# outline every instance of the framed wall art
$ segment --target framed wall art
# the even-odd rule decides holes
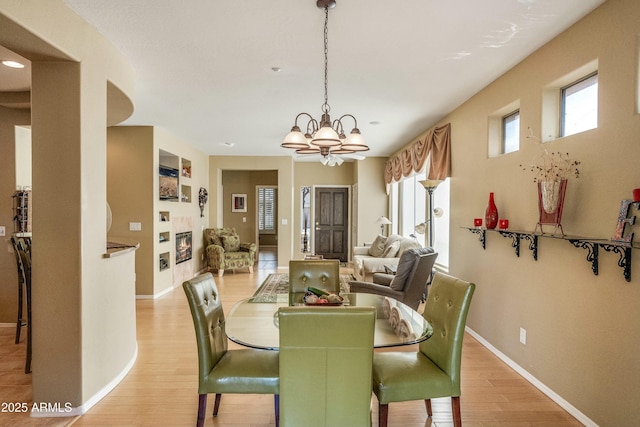
[[[247,195],[245,194],[232,194],[232,212],[247,212]]]

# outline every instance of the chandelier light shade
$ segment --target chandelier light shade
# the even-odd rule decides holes
[[[316,120],[309,113],[303,112],[298,114],[295,119],[294,125],[284,139],[280,147],[296,150],[296,154],[321,154],[325,159],[331,155],[348,154],[370,150],[357,126],[357,119],[351,114],[344,114],[339,118],[332,121],[329,113],[330,109],[328,101],[328,11],[336,5],[335,0],[316,0],[316,6],[324,10],[325,14],[324,31],[324,103],[322,107],[322,115],[320,120]],[[353,120],[353,127],[348,136],[344,132],[346,120]],[[304,134],[297,122],[307,120]]]

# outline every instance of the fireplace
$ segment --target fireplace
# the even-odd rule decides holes
[[[192,259],[192,231],[186,232],[176,233],[175,239],[176,241],[176,264],[178,264],[186,261]]]

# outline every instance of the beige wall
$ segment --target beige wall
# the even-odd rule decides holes
[[[153,169],[154,157],[153,128],[148,126],[131,127],[125,126],[116,126],[108,128],[107,141],[107,199],[112,211],[112,225],[108,239],[116,241],[121,237],[137,241],[141,244],[136,254],[136,295],[153,295],[154,283],[154,226],[153,204],[154,200]],[[140,222],[142,226],[139,232],[129,231],[129,222]]]
[[[295,230],[293,237],[294,253],[292,259],[302,259],[304,255],[300,249],[300,233],[303,228],[301,213],[302,211],[301,205],[302,201],[301,192],[301,188],[305,186],[311,187],[311,220],[313,220],[315,207],[314,192],[314,186],[327,186],[346,187],[351,188],[353,181],[353,174],[354,162],[345,162],[340,166],[331,167],[323,165],[318,161],[313,162],[295,162],[294,197],[294,213],[293,221]],[[314,228],[312,223],[309,239],[309,247],[310,251],[314,251]]]
[[[87,402],[99,395],[117,376],[126,372],[136,355],[133,255],[115,260],[102,257],[106,251],[106,116],[124,118],[130,114],[132,106],[128,96],[133,89],[133,70],[113,48],[61,1],[42,2],[27,0],[22,2],[0,1],[0,43],[32,61],[31,121],[34,201],[33,208],[33,330],[33,400],[40,402],[69,402],[79,413]],[[121,112],[111,114],[107,91],[108,87],[121,93],[116,96]],[[69,39],[69,31],[77,36]]]
[[[30,116],[29,111],[18,111],[0,107],[0,152],[4,154],[0,155],[0,194],[4,195],[0,200],[0,224],[6,227],[6,237],[1,238],[2,246],[0,246],[0,286],[0,324],[15,324],[17,317],[17,270],[16,259],[11,246],[10,235],[13,230],[13,218],[15,214],[13,210],[13,201],[11,197],[16,189],[16,173],[15,158],[16,154],[15,131],[15,125],[30,125]]]
[[[357,239],[352,246],[361,246],[366,242],[372,242],[380,232],[380,228],[376,221],[382,215],[389,217],[389,205],[388,198],[386,194],[386,185],[384,181],[384,171],[387,158],[377,157],[373,157],[357,163],[354,169],[355,176],[354,181],[357,185],[357,202],[358,200],[356,225]]]
[[[356,163],[345,162],[342,166],[333,168],[324,166],[318,162],[294,162],[291,156],[275,157],[253,157],[211,156],[210,161],[210,188],[219,188],[220,183],[224,183],[224,191],[210,196],[211,227],[227,226],[231,224],[239,230],[244,230],[246,226],[241,221],[245,214],[230,212],[231,193],[238,191],[253,193],[256,183],[262,179],[261,171],[277,172],[278,202],[278,265],[286,268],[289,259],[302,258],[297,231],[301,229],[300,206],[300,187],[308,185],[322,185],[353,186],[356,178],[368,184],[363,185],[365,196],[360,201],[368,206],[377,205],[381,213],[387,211],[387,199],[385,193],[375,192],[375,188],[384,188],[383,180],[384,158],[368,158],[358,163],[362,168],[356,173]],[[372,218],[370,233],[376,235],[375,218]],[[253,213],[247,212],[247,224],[256,219]],[[255,204],[255,196],[249,196],[249,211]],[[359,209],[366,212],[368,207]],[[282,220],[286,220],[287,224],[283,225]],[[252,231],[247,228],[247,234]]]
[[[118,236],[139,241],[141,245],[136,257],[136,294],[138,298],[155,298],[192,277],[204,267],[203,231],[208,225],[208,210],[204,209],[204,216],[200,216],[198,194],[200,187],[207,188],[209,177],[208,156],[192,147],[160,127],[142,126],[115,126],[108,129],[108,198],[113,214],[113,224],[109,235],[116,241]],[[161,150],[175,155],[176,167],[185,159],[191,163],[191,177],[179,176],[179,185],[191,186],[191,201],[159,201],[159,183],[158,174]],[[175,232],[192,231],[192,259],[175,265]],[[159,257],[161,253],[169,253],[169,268],[160,272]],[[130,231],[129,226],[131,222],[141,223],[141,231]],[[170,240],[160,242],[159,233],[168,233]],[[160,221],[160,212],[167,212],[169,221]]]
[[[261,243],[263,239],[258,237],[257,232],[257,203],[256,186],[277,186],[278,182],[278,174],[277,170],[225,170],[222,174],[222,182],[224,222],[224,227],[235,227],[240,237],[242,242]],[[247,197],[247,212],[232,212],[232,194],[245,194]],[[277,240],[274,237],[269,244],[273,245],[277,244]],[[276,231],[279,225],[276,222]]]
[[[209,214],[211,227],[221,227],[226,226],[225,219],[231,215],[230,208],[231,192],[227,196],[224,191],[219,191],[222,187],[224,173],[231,171],[276,171],[270,173],[277,173],[278,201],[278,261],[281,266],[283,261],[291,259],[293,250],[292,238],[293,196],[293,158],[288,156],[275,157],[227,156],[210,156],[209,161],[209,188],[216,190],[210,192]],[[236,213],[232,215],[234,221],[242,218],[242,214]],[[248,186],[248,177],[242,181]],[[256,202],[248,200],[250,204],[248,208]],[[247,217],[248,222],[255,219]],[[225,211],[225,202],[227,207],[229,211]],[[282,224],[285,219],[287,224]],[[255,237],[251,240],[255,241]]]
[[[586,250],[574,248],[568,241],[540,238],[538,261],[534,261],[523,241],[520,258],[516,257],[509,240],[495,233],[487,233],[486,251],[482,249],[477,236],[463,228],[471,225],[474,217],[483,216],[489,192],[494,192],[500,216],[509,218],[512,229],[533,231],[537,220],[537,194],[531,175],[521,170],[520,164],[529,164],[539,152],[539,147],[526,137],[528,126],[540,137],[542,87],[596,58],[599,64],[599,121],[597,129],[549,142],[549,150],[567,152],[580,161],[581,178],[569,180],[562,223],[567,234],[609,239],[613,235],[621,200],[631,198],[631,189],[640,186],[640,175],[638,171],[640,122],[637,110],[638,35],[640,31],[640,4],[635,0],[611,0],[522,62],[450,114],[442,123],[451,121],[453,172],[451,183],[451,273],[477,283],[477,287],[467,324],[496,348],[600,426],[636,426],[640,417],[640,407],[637,403],[640,380],[640,364],[636,349],[640,338],[640,251],[633,250],[631,283],[626,283],[618,263],[618,255],[600,250],[599,276],[592,273]],[[517,152],[495,158],[487,158],[488,115],[515,100],[520,100],[521,149]],[[520,327],[527,329],[527,345],[519,344]]]

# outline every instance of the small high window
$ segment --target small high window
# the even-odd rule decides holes
[[[504,154],[513,152],[519,150],[520,128],[520,114],[518,109],[502,118],[502,153]]]
[[[592,129],[597,128],[598,98],[598,75],[596,72],[560,89],[561,90],[560,136],[568,136]]]

